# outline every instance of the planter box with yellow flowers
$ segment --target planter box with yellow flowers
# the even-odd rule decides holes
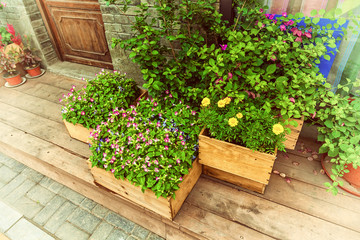
[[[252,102],[248,101],[238,104],[233,103],[230,98],[217,101],[217,104],[210,105],[210,99],[206,98],[202,101],[202,108],[200,116],[205,126],[199,136],[199,161],[203,166],[203,173],[208,175],[237,185],[259,193],[264,193],[266,185],[269,183],[270,177],[276,156],[278,147],[283,150],[284,145],[280,144],[284,139],[284,129],[270,113],[265,113],[258,108]],[[253,138],[249,136],[253,134]]]

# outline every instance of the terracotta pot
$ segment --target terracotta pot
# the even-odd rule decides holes
[[[22,81],[22,80],[21,76],[19,72],[17,72],[17,75],[14,75],[4,74],[3,78],[7,81],[10,86],[12,86],[20,84]]]
[[[344,179],[348,182],[354,187],[360,189],[360,167],[359,167],[356,169],[353,168],[352,164],[349,164],[347,169],[351,172],[347,173],[345,173],[343,177],[343,179]]]
[[[25,69],[30,76],[33,77],[37,76],[41,74],[41,71],[40,64],[36,64],[38,65],[32,68],[25,68]]]

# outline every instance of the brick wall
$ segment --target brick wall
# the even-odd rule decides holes
[[[42,59],[42,63],[43,67],[46,67],[54,62],[58,60],[57,56],[51,42],[43,21],[39,10],[35,0],[3,0],[7,5],[3,10],[0,15],[0,25],[5,27],[6,23],[13,24],[16,32],[22,35],[26,35],[30,38],[32,47],[37,49],[36,54]]]

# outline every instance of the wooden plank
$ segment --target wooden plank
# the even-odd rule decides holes
[[[211,138],[205,135],[200,134],[199,139],[199,157],[200,163],[217,169],[261,183],[266,184],[268,183],[270,175],[277,154],[273,155],[250,150],[250,149],[226,142]]]
[[[86,81],[71,78],[60,75],[51,72],[47,72],[42,76],[40,77],[35,79],[29,80],[27,81],[34,81],[39,82],[53,86],[65,90],[69,92],[73,85],[75,85],[77,90],[78,89],[79,89],[86,85]],[[94,77],[95,79],[95,74]]]
[[[183,182],[179,184],[180,189],[175,192],[175,199],[169,197],[165,198],[161,197],[157,198],[154,192],[148,189],[143,193],[140,187],[134,185],[126,179],[122,180],[120,179],[116,179],[112,173],[103,169],[95,167],[91,168],[91,164],[88,160],[88,164],[95,181],[95,182],[107,188],[132,202],[152,211],[164,217],[169,219],[173,219],[181,207],[186,198],[191,191],[200,176],[201,172],[201,167],[198,161],[194,161],[193,167],[189,172],[189,174],[185,175]]]
[[[34,114],[8,105],[0,102],[0,122],[37,137],[43,140],[53,143],[58,146],[74,154],[80,155],[88,159],[91,153],[89,149],[88,145],[72,139],[66,132],[64,124],[40,117]]]
[[[238,176],[207,166],[203,165],[203,173],[209,176],[228,182],[249,190],[257,192],[263,194],[265,190],[266,185],[253,181],[249,179]]]
[[[279,239],[334,239],[360,239],[360,233],[309,215],[265,199],[260,198],[248,193],[222,185],[208,179],[200,178],[196,187],[189,196],[187,202],[201,208],[228,219],[230,219],[269,236]],[[296,222],[289,222],[289,219],[296,219]]]
[[[77,176],[87,182],[93,184],[93,178],[86,164],[86,158],[81,157],[74,155],[55,145],[19,130],[0,122],[0,141],[7,144],[11,146],[16,146],[17,149],[30,155],[40,159],[45,162],[57,167],[66,172],[72,175]]]
[[[360,232],[360,199],[355,199],[348,196],[334,196],[330,193],[326,192],[326,190],[309,184],[292,179],[290,183],[288,183],[278,175],[273,175],[264,197],[276,203],[284,205],[288,207],[335,224],[355,231]]]
[[[177,222],[181,225],[186,225],[189,229],[198,234],[206,239],[236,240],[245,239],[267,240],[272,238],[249,228],[231,220],[226,219],[204,210],[186,202],[183,207],[184,211],[181,211],[178,215],[175,220]]]
[[[61,110],[62,106],[56,103],[51,102],[47,100],[43,99],[16,91],[15,89],[11,89],[2,87],[0,87],[0,102],[2,102],[12,106],[26,111],[31,112],[44,118],[61,123],[62,123],[61,116]]]
[[[62,98],[62,94],[66,94],[70,91],[62,89],[50,85],[35,81],[28,81],[27,83],[20,86],[15,89],[17,91],[24,93],[43,99],[47,100],[54,103],[59,103],[59,99]]]
[[[85,181],[76,175],[72,175],[59,168],[57,168],[44,161],[29,154],[21,151],[15,147],[12,146],[5,143],[0,140],[0,150],[9,156],[52,179],[66,186],[90,199],[91,199],[130,220],[148,229],[162,237],[166,236],[165,224],[161,221],[159,217],[155,216],[144,209],[130,203],[107,190]]]
[[[290,125],[284,126],[291,129],[291,133],[286,135],[286,140],[284,143],[286,149],[295,149],[301,130],[303,126],[304,121],[304,117],[303,115],[301,119],[289,119],[292,121],[296,121],[298,125],[295,127],[289,124]]]

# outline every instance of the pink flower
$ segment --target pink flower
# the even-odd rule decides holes
[[[154,169],[155,172],[159,172],[159,169],[157,168]]]
[[[169,97],[172,98],[173,97],[172,94],[169,94]]]
[[[192,115],[196,115],[196,111],[192,111],[191,113]]]
[[[292,21],[291,19],[288,23],[288,25],[293,25],[294,23],[293,19]]]
[[[85,115],[85,112],[83,111],[82,110],[81,115]]]
[[[263,9],[259,9],[259,12],[262,13],[263,13]]]
[[[277,59],[278,58],[274,55],[273,54],[270,58],[271,61],[276,61]]]
[[[280,29],[281,31],[285,31],[286,30],[286,26],[284,25],[280,25]]]
[[[180,163],[180,159],[177,159],[176,161],[179,165]]]
[[[219,84],[222,80],[223,82],[223,78],[222,77],[218,79],[215,81],[215,84]]]
[[[287,13],[285,12],[283,12],[282,15],[283,17],[287,17]]]
[[[156,107],[158,105],[157,102],[154,102],[154,106]]]
[[[63,100],[60,98],[59,101],[60,102]]]
[[[14,36],[15,34],[15,30],[13,26],[14,25],[8,24],[7,23],[7,28],[6,29],[10,34]]]
[[[227,44],[222,44],[224,45],[220,44],[219,44],[222,50],[225,51],[227,47]]]
[[[181,176],[179,179],[181,182],[183,180]]]
[[[341,126],[344,126],[345,124],[346,123],[342,123]]]
[[[295,103],[295,99],[292,97],[290,97],[289,100],[293,103]]]
[[[306,31],[304,35],[309,38],[313,38],[312,37],[311,33],[307,32]]]
[[[297,37],[295,40],[295,42],[302,42],[302,38],[301,37]]]
[[[169,90],[166,90],[165,93],[168,94],[169,94]]]
[[[178,115],[178,112],[176,110],[174,114],[177,115]]]
[[[156,177],[155,180],[157,181],[161,178],[158,177]]]
[[[231,79],[233,78],[233,74],[229,72],[228,74],[228,78]]]
[[[184,145],[186,144],[185,141],[181,141],[181,144]]]
[[[89,99],[91,100],[89,101],[94,102],[94,99],[92,98]]]
[[[314,119],[316,115],[316,110],[312,116],[312,119]]]

